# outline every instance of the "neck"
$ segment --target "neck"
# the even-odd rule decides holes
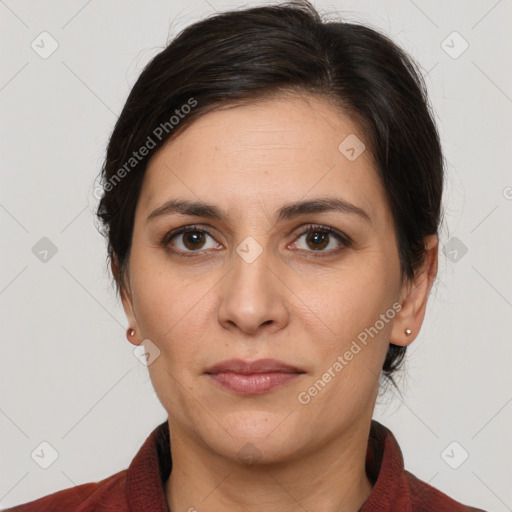
[[[196,442],[169,421],[171,440],[173,465],[171,474],[166,483],[166,497],[171,511],[210,512],[226,512],[243,510],[249,512],[261,511],[278,512],[306,511],[313,512],[357,512],[369,496],[373,486],[366,475],[365,464],[368,437],[371,419],[371,415],[353,424],[349,429],[302,458],[292,461],[248,466],[216,454],[200,443]]]

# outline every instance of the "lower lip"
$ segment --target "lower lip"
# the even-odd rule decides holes
[[[296,373],[275,372],[248,374],[239,374],[231,372],[221,372],[214,374],[209,374],[213,380],[222,386],[235,392],[242,394],[255,394],[264,393],[287,383],[296,378],[302,374]]]

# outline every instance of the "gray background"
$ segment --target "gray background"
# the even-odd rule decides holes
[[[125,338],[126,319],[110,285],[105,268],[106,247],[93,222],[95,178],[100,169],[107,140],[130,89],[145,64],[165,46],[168,37],[206,14],[243,4],[237,1],[69,1],[39,2],[0,0],[1,65],[0,72],[1,165],[0,218],[2,239],[0,289],[2,356],[0,360],[0,506],[7,507],[82,483],[100,480],[127,467],[148,434],[167,417],[149,381],[147,369],[133,356],[133,347]],[[425,74],[442,137],[448,170],[442,243],[439,275],[422,331],[409,350],[402,398],[393,393],[383,396],[374,416],[394,432],[402,448],[407,470],[460,501],[496,512],[512,510],[511,466],[512,392],[510,327],[512,308],[512,175],[510,171],[512,112],[511,42],[512,0],[315,1],[320,10],[381,29],[419,61]],[[30,456],[45,441],[55,448],[59,458],[44,470]],[[47,237],[58,251],[44,255],[49,243],[41,238]],[[59,47],[45,59],[40,55],[50,51],[54,39]],[[464,450],[470,455],[462,464]]]

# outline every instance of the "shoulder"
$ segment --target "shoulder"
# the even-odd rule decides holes
[[[124,489],[125,489],[126,469],[100,481],[88,483],[76,486],[53,493],[33,501],[28,502],[8,509],[4,509],[4,512],[52,512],[59,510],[70,512],[98,512],[102,511],[123,512],[128,510]]]
[[[165,420],[151,432],[127,468],[100,481],[83,484],[53,493],[36,500],[9,508],[5,512],[127,512],[131,510],[168,510],[165,495],[163,491],[163,484],[169,476],[172,466],[168,425]]]
[[[474,508],[463,504],[454,500],[434,487],[416,477],[408,471],[404,471],[409,486],[411,498],[412,511],[417,512],[486,512],[481,509]]]
[[[423,512],[486,512],[458,502],[427,483],[421,480],[405,469],[403,456],[397,440],[389,428],[372,419],[369,438],[366,463],[367,474],[374,483],[373,489],[360,512],[392,511]]]

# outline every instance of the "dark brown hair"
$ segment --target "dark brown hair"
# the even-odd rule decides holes
[[[216,14],[189,26],[179,33],[170,44],[147,64],[132,89],[110,137],[101,176],[104,192],[97,211],[102,233],[108,241],[108,255],[117,291],[122,290],[130,253],[135,210],[148,161],[164,143],[174,137],[201,115],[227,105],[254,101],[281,93],[299,92],[319,95],[359,122],[389,201],[395,224],[402,277],[412,278],[425,259],[424,237],[438,232],[443,182],[443,160],[438,133],[429,104],[425,85],[417,64],[387,37],[367,26],[339,21],[324,21],[311,4],[305,0],[269,6],[235,10]],[[390,344],[382,372],[394,383],[392,375],[402,362],[407,348]]]

